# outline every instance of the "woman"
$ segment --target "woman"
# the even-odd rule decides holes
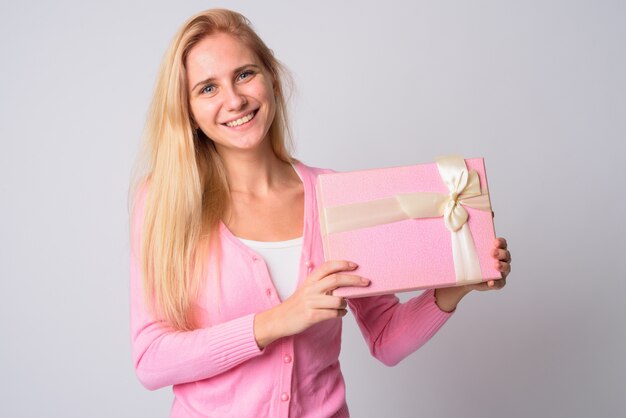
[[[348,417],[344,383],[339,366],[341,320],[350,305],[373,356],[392,366],[421,346],[444,324],[463,296],[472,290],[498,289],[504,286],[511,259],[504,240],[498,239],[494,247],[494,261],[502,272],[503,280],[464,287],[430,290],[401,305],[394,295],[345,300],[332,295],[332,289],[344,286],[367,286],[369,281],[352,272],[358,267],[346,259],[324,262],[317,220],[314,186],[316,176],[324,170],[308,167],[289,156],[285,142],[287,123],[281,66],[242,15],[226,10],[208,10],[190,19],[177,34],[163,60],[147,125],[149,174],[136,190],[133,208],[131,276],[131,325],[135,366],[139,379],[149,390],[172,385],[175,395],[171,417]]]

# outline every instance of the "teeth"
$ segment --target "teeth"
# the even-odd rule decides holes
[[[252,112],[252,113],[234,121],[233,121],[226,123],[226,126],[230,127],[234,127],[239,126],[251,120],[254,116],[254,112]]]

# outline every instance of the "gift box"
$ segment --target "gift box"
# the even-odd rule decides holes
[[[336,289],[333,294],[345,297],[359,297],[429,288],[447,287],[500,279],[492,254],[495,234],[483,158],[464,159],[458,155],[438,158],[436,163],[319,175],[316,189],[325,260],[346,260],[356,262],[359,267],[354,273],[372,280],[367,288],[347,287]]]

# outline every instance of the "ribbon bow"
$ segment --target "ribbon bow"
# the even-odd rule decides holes
[[[443,216],[445,225],[449,231],[455,232],[461,229],[468,219],[468,214],[464,206],[486,211],[491,210],[488,194],[482,193],[478,173],[474,170],[468,171],[463,158],[459,156],[440,157],[436,160],[440,175],[449,192],[447,195],[438,193],[419,193],[399,194],[395,196],[403,211],[410,218],[426,218]]]

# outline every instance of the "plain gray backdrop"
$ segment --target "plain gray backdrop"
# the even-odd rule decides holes
[[[620,1],[317,1],[313,2],[245,1],[85,1],[23,2],[2,0],[0,7],[0,313],[0,417],[167,417],[172,399],[171,388],[149,393],[135,379],[130,352],[128,290],[127,189],[156,73],[165,48],[180,25],[195,12],[214,6],[234,8],[249,17],[261,36],[293,73],[296,87],[291,114],[299,158],[310,165],[346,170],[430,162],[439,155],[453,153],[486,158],[497,233],[509,240],[514,270],[504,291],[470,294],[454,316],[428,344],[394,368],[387,368],[371,358],[352,317],[346,318],[341,361],[347,383],[348,401],[353,417],[626,417],[626,326],[624,322],[626,206],[624,175],[626,128],[626,2]]]

